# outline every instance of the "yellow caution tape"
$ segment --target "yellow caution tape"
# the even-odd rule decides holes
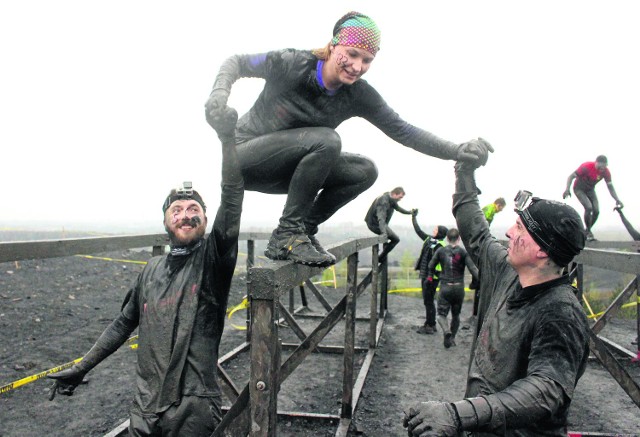
[[[116,259],[104,257],[99,257],[88,255],[76,255],[74,256],[90,259],[94,259],[108,261],[119,262],[128,263],[141,264],[146,265],[147,261],[128,260],[124,259]]]
[[[56,367],[47,370],[34,375],[29,376],[8,384],[0,387],[0,394],[8,392],[14,389],[39,379],[43,378],[47,375],[52,373],[56,373],[60,371],[71,367],[78,362],[82,360],[82,357],[72,361]]]
[[[240,304],[237,305],[231,308],[228,308],[227,311],[228,319],[231,319],[231,316],[236,312],[242,309],[245,309],[249,307],[249,302],[247,297],[245,296]],[[245,326],[241,326],[230,323],[231,326],[236,329],[241,330],[245,330],[248,328]]]
[[[407,293],[420,292],[423,290],[420,288],[406,288],[402,289],[398,289],[390,290],[386,293],[392,294],[390,293]],[[474,292],[476,291],[468,288],[465,288],[464,291],[467,292]],[[440,290],[439,286],[436,290],[436,292]]]
[[[635,306],[637,306],[640,302],[640,298],[638,298],[638,302],[632,302],[625,304],[620,307],[621,309],[628,308]],[[604,311],[594,314],[590,307],[589,308],[591,314],[587,315],[588,318],[595,318],[600,317],[604,315]],[[585,298],[585,302],[588,306],[588,303]]]
[[[19,387],[40,379],[44,378],[46,375],[59,372],[59,371],[64,370],[71,367],[75,364],[81,361],[83,358],[83,356],[72,361],[55,367],[36,374],[26,377],[14,382],[1,386],[0,387],[0,394],[8,392]],[[138,335],[136,335],[131,337],[126,341],[131,349],[137,349],[138,345],[137,343],[133,343],[138,340]]]

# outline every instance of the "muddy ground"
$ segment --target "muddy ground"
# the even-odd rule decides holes
[[[146,261],[149,257],[149,252],[123,251],[98,255],[109,259],[71,257],[0,264],[0,385],[4,385],[68,362],[83,355],[117,313],[124,295],[143,265],[128,261]],[[401,425],[402,412],[421,400],[455,401],[463,397],[472,330],[461,330],[454,348],[444,349],[441,335],[425,336],[414,332],[425,320],[421,298],[391,293],[388,303],[389,310],[376,354],[357,408],[352,435],[385,437],[407,435]],[[41,379],[0,394],[0,437],[21,436],[101,436],[125,421],[132,394],[135,350],[124,346],[88,374],[89,383],[80,387],[72,398],[59,396],[49,402],[49,380]],[[599,364],[592,360],[578,386],[570,416],[570,430],[584,432],[640,434],[640,410]],[[342,354],[312,354],[283,385],[278,401],[280,410],[339,415],[342,386]],[[278,425],[279,436],[333,436],[338,423],[321,420],[281,418]],[[601,333],[629,349],[633,349],[635,320],[616,320]],[[237,311],[228,322],[221,347],[221,356],[243,341],[246,333],[233,327],[244,325],[244,311]],[[224,365],[238,387],[245,385],[249,374],[247,352]],[[240,271],[234,281],[230,305],[239,304],[246,293],[244,273]],[[344,343],[344,331],[340,324],[322,343],[339,346]],[[357,321],[356,345],[366,348],[368,322]],[[623,362],[636,381],[640,381],[640,367],[626,358]],[[365,295],[358,303],[358,316],[368,316],[369,300]],[[298,341],[290,329],[283,326],[279,332],[284,342]],[[322,306],[309,294],[309,312],[324,314]],[[335,303],[343,291],[322,288],[328,300]],[[309,333],[317,321],[301,320],[304,331]],[[467,303],[463,311],[463,320],[469,316],[471,304]],[[358,370],[365,354],[357,354]],[[290,353],[283,350],[283,359]]]

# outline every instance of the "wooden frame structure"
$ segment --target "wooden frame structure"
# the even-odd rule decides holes
[[[372,248],[372,265],[378,266],[378,243],[382,243],[380,236],[352,240],[328,248],[338,260],[347,259],[347,282],[344,295],[333,308],[309,279],[318,274],[324,269],[285,262],[271,262],[264,266],[250,268],[248,275],[249,294],[251,301],[249,337],[250,341],[251,371],[249,382],[236,397],[235,401],[216,430],[213,436],[277,436],[278,415],[335,420],[340,422],[335,436],[346,436],[379,340],[386,311],[386,299],[380,299],[380,310],[377,302],[379,278],[379,272],[385,271],[386,263],[379,268],[374,268],[358,283],[358,251]],[[278,412],[277,397],[281,385],[312,351],[343,353],[343,374],[341,411],[340,416],[314,413],[292,412]],[[301,283],[305,283],[328,313],[310,334],[306,335],[295,319],[297,311],[293,309],[293,289],[300,287],[302,303],[306,306],[306,298]],[[367,353],[358,375],[354,379],[356,300],[370,286],[371,291],[369,324],[368,349],[358,351]],[[343,347],[321,347],[320,342],[343,318],[345,322],[345,338]],[[300,340],[299,344],[281,344],[278,331],[281,316]],[[284,346],[296,348],[282,364],[281,360],[281,350]],[[289,310],[282,304],[279,299],[289,292]],[[380,295],[386,295],[386,285]]]
[[[637,300],[636,311],[636,334],[640,336],[640,245],[635,241],[631,246],[636,249],[636,253],[615,251],[592,248],[583,251],[575,260],[574,266],[570,274],[575,277],[579,292],[579,297],[583,298],[584,284],[583,275],[584,265],[630,274],[635,276],[625,288],[620,292],[604,312],[591,327],[589,343],[591,352],[602,364],[631,399],[640,409],[640,386],[628,373],[611,351],[613,349],[624,356],[635,360],[640,354],[640,344],[635,354],[619,345],[599,335],[606,325],[619,311],[624,303],[628,301],[635,292]]]

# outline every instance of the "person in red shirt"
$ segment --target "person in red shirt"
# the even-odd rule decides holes
[[[586,162],[580,165],[578,169],[570,174],[567,180],[566,188],[563,194],[563,200],[571,196],[570,188],[571,184],[574,179],[573,190],[577,198],[584,208],[584,220],[586,228],[586,234],[587,240],[593,241],[595,239],[591,230],[599,215],[599,203],[595,191],[595,187],[598,182],[603,179],[606,181],[607,187],[612,197],[616,202],[616,208],[623,208],[623,205],[617,195],[611,180],[611,174],[608,168],[608,162],[607,157],[603,155],[599,155],[594,162]]]

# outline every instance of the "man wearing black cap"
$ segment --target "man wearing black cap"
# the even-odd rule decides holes
[[[580,216],[574,209],[563,203],[535,198],[527,208],[520,207],[516,222],[507,232],[509,244],[507,249],[492,236],[479,205],[473,167],[458,163],[456,167],[456,190],[452,209],[465,246],[482,273],[478,323],[471,354],[465,399],[453,403],[432,401],[419,404],[410,410],[404,422],[411,436],[427,435],[454,436],[463,431],[470,431],[473,436],[497,435],[514,436],[566,436],[567,418],[576,383],[584,372],[589,352],[587,319],[563,268],[584,248],[585,238]]]
[[[218,349],[222,334],[229,291],[237,257],[240,220],[244,189],[242,175],[237,161],[234,135],[237,113],[230,107],[214,115],[207,113],[207,119],[217,132],[222,144],[222,183],[221,200],[210,235],[204,239],[207,223],[206,206],[199,194],[187,182],[179,190],[172,190],[163,205],[164,225],[170,240],[170,253],[152,258],[126,296],[120,313],[81,361],[69,369],[47,376],[56,380],[49,399],[57,393],[71,395],[89,371],[121,346],[137,327],[139,336],[137,352],[136,390],[130,414],[129,434],[135,436],[161,435],[166,436],[193,436],[210,435],[221,420],[221,393],[217,380]]]
[[[603,155],[599,155],[594,162],[584,162],[577,170],[570,174],[567,180],[566,188],[563,194],[563,200],[571,196],[570,188],[571,182],[575,179],[573,186],[573,190],[577,198],[584,208],[584,221],[586,228],[586,236],[588,241],[596,240],[595,239],[591,230],[598,218],[599,214],[599,203],[595,191],[595,185],[603,178],[612,197],[616,202],[616,208],[622,208],[623,206],[617,195],[611,180],[611,175],[609,170],[607,157]]]

